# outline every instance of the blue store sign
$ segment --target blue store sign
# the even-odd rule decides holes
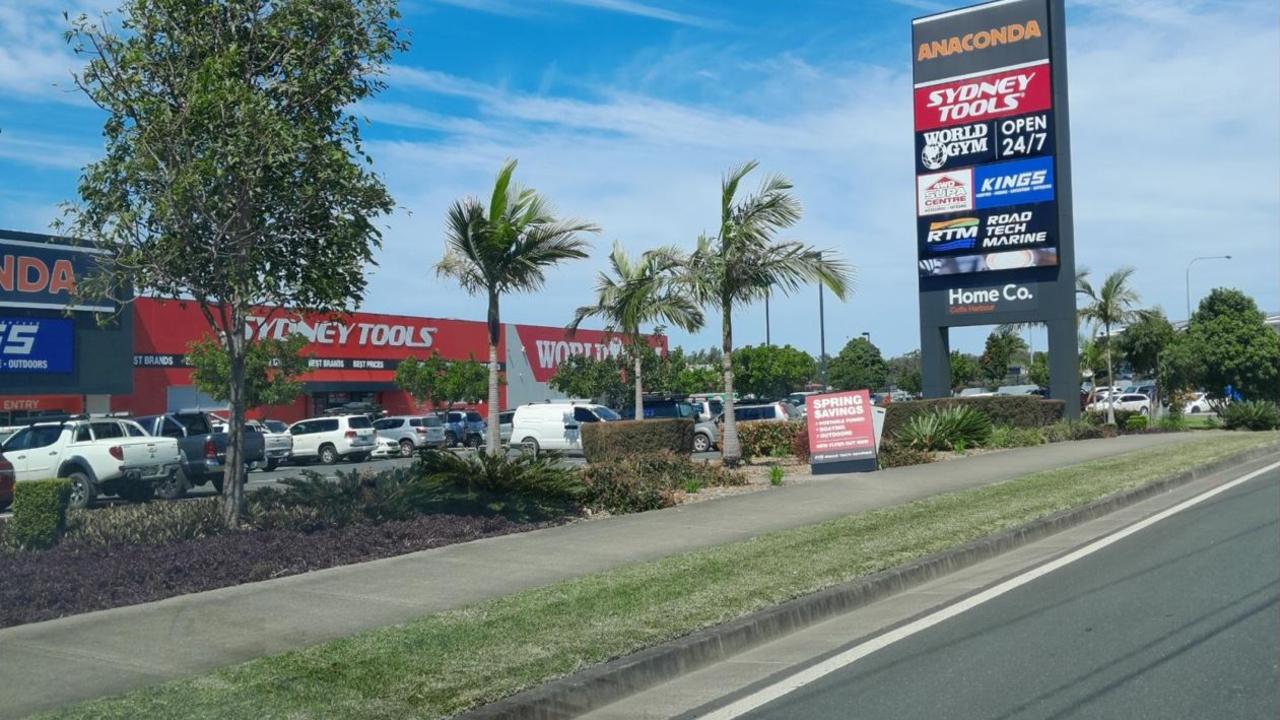
[[[74,329],[72,320],[64,318],[0,318],[0,373],[70,373],[73,369],[73,347]]]

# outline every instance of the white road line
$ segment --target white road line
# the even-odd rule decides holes
[[[1277,462],[1221,485],[1093,542],[1053,561],[1037,567],[979,593],[876,637],[723,707],[701,716],[702,720],[732,720],[849,665],[879,650],[958,615],[1100,550],[1163,520],[1255,478],[1280,467]]]

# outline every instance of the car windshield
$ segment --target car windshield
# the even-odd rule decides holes
[[[285,433],[288,429],[284,422],[273,420],[267,420],[262,423],[271,433]]]
[[[603,406],[597,406],[593,408],[593,410],[597,417],[604,421],[615,421],[622,420],[621,416],[610,408]]]
[[[428,427],[439,427],[443,424],[439,417],[435,416],[429,416],[422,418],[422,424]]]
[[[348,421],[348,425],[352,428],[360,429],[371,428],[371,423],[368,417],[364,416],[351,416]]]
[[[185,427],[188,433],[193,435],[206,434],[213,432],[208,420],[204,414],[200,413],[188,413],[173,416],[175,420]]]
[[[466,413],[466,417],[468,422],[481,422],[484,420],[478,412],[471,411]]]

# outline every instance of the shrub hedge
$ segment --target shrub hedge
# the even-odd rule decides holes
[[[582,446],[585,458],[590,464],[628,455],[670,452],[689,455],[693,452],[694,424],[692,419],[671,418],[636,421],[618,421],[581,424],[580,429]]]
[[[934,459],[933,454],[929,451],[911,447],[894,442],[888,439],[883,439],[877,458],[881,469],[931,463]]]
[[[741,472],[706,463],[694,461],[685,455],[671,452],[663,452],[627,457],[621,457],[590,464],[582,470],[582,480],[586,487],[584,504],[594,510],[603,510],[615,514],[638,512],[672,506],[675,502],[675,492],[710,486],[734,486],[746,484],[746,478]]]
[[[803,422],[794,422],[749,421],[737,423],[738,434],[743,458],[747,460],[754,458],[778,458],[796,454],[798,436],[803,436],[804,459],[808,459],[807,425]],[[721,431],[720,446],[723,447],[723,425]]]
[[[67,519],[67,508],[71,490],[71,482],[65,479],[18,482],[14,490],[13,517],[8,527],[9,540],[19,547],[29,549],[38,549],[50,547],[55,544],[65,531]]]
[[[62,541],[97,547],[109,547],[119,545],[161,545],[215,535],[227,531],[221,497],[208,497],[176,502],[158,502],[107,507],[93,510],[72,510],[68,513],[67,529]]]
[[[885,437],[892,437],[916,415],[943,408],[956,407],[968,407],[983,413],[995,424],[1016,427],[1041,427],[1058,421],[1064,417],[1065,404],[1058,400],[1048,400],[1033,396],[990,396],[992,397],[938,398],[894,402],[887,405],[883,432]]]
[[[1232,402],[1222,407],[1219,412],[1224,428],[1232,430],[1241,429],[1259,431],[1280,429],[1280,407],[1275,403],[1263,400]]]

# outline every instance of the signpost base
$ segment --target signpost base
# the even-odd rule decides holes
[[[830,462],[811,465],[811,475],[819,475],[849,473],[872,472],[879,469],[875,458]]]

